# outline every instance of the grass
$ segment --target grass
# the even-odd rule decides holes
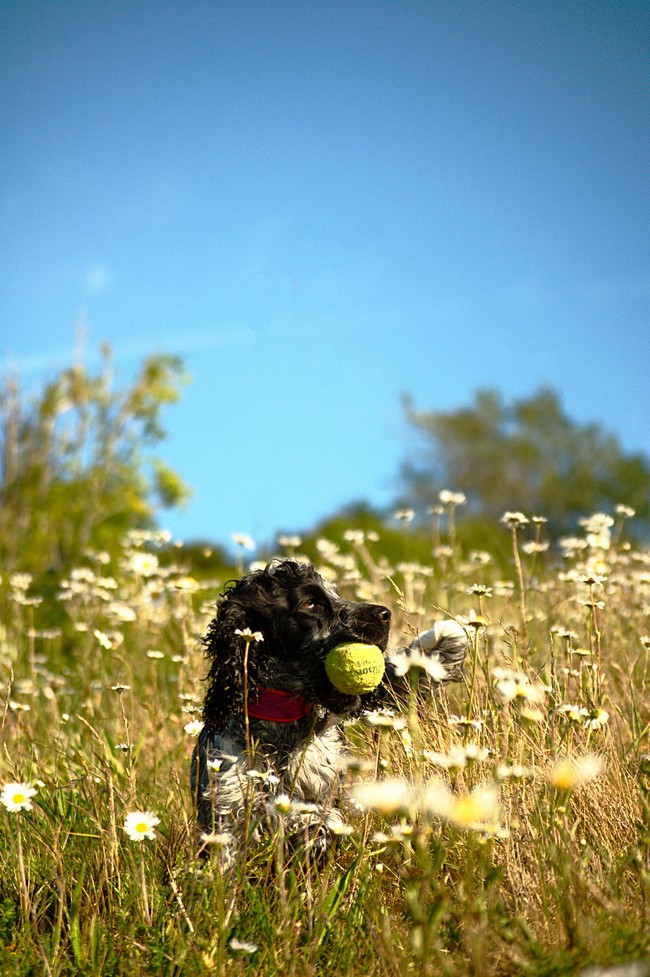
[[[45,628],[52,611],[19,575],[1,582],[0,666],[3,693],[0,784],[34,784],[32,809],[0,809],[0,973],[10,975],[163,975],[246,974],[284,975],[571,974],[589,964],[647,960],[650,887],[649,629],[650,553],[627,544],[619,527],[594,518],[561,547],[544,551],[542,523],[526,523],[513,514],[498,531],[512,548],[510,580],[488,552],[463,555],[456,542],[443,539],[427,565],[386,563],[379,540],[350,531],[347,551],[323,541],[321,563],[346,596],[385,602],[394,610],[394,639],[405,639],[449,613],[466,625],[471,643],[463,682],[436,697],[415,695],[405,715],[348,726],[351,751],[360,762],[346,774],[349,789],[366,782],[365,805],[348,810],[351,833],[342,837],[324,872],[310,872],[293,862],[279,835],[249,849],[238,870],[223,877],[215,859],[204,866],[195,858],[189,764],[206,671],[199,642],[223,581],[197,584],[182,567],[159,565],[150,541],[126,540],[119,565],[105,565],[102,554],[91,554],[58,590],[68,623],[61,628]],[[157,815],[152,838],[133,842],[124,830],[125,817],[135,810]]]

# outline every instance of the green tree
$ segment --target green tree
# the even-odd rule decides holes
[[[133,382],[124,389],[115,389],[111,351],[104,346],[100,371],[94,376],[79,362],[49,381],[37,398],[26,402],[16,377],[9,377],[0,393],[0,559],[3,570],[25,569],[37,576],[49,570],[58,572],[70,566],[88,547],[113,551],[128,529],[152,527],[157,506],[176,506],[188,496],[188,490],[179,477],[161,461],[147,454],[165,435],[159,419],[163,406],[177,401],[184,376],[179,358],[157,354],[146,359]]]
[[[508,509],[546,516],[555,531],[574,530],[577,518],[599,511],[611,511],[618,502],[637,510],[636,524],[645,532],[650,530],[650,462],[640,453],[625,453],[615,435],[606,432],[598,423],[579,424],[566,415],[556,391],[545,387],[528,398],[506,403],[497,390],[479,390],[470,406],[447,412],[416,410],[409,399],[405,404],[407,420],[419,434],[421,447],[403,468],[405,496],[417,509],[435,504],[439,489],[448,488],[466,493],[470,514],[497,520]]]

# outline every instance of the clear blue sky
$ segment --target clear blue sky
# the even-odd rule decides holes
[[[190,0],[77,0],[0,2],[0,276],[1,352],[32,386],[71,361],[75,322],[85,316],[91,364],[101,341],[111,342],[123,377],[156,349],[181,354],[194,383],[165,417],[169,435],[160,452],[196,490],[187,512],[163,517],[178,536],[226,541],[234,530],[268,541],[276,530],[299,531],[353,499],[386,505],[397,494],[399,465],[413,443],[402,417],[400,394],[411,393],[418,408],[449,410],[469,402],[478,387],[497,386],[507,398],[530,395],[541,383],[555,386],[572,418],[601,421],[630,450],[650,451],[650,341],[648,245],[648,70],[650,7],[645,0],[328,0]]]

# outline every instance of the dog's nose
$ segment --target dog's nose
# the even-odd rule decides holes
[[[382,606],[378,606],[378,616],[380,620],[384,623],[389,623],[391,618],[391,612],[389,608]]]

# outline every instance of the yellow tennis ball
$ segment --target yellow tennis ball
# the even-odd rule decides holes
[[[330,681],[339,691],[349,695],[357,695],[369,692],[378,686],[384,675],[385,663],[382,651],[375,645],[351,642],[341,644],[330,650],[325,659],[325,670]]]

